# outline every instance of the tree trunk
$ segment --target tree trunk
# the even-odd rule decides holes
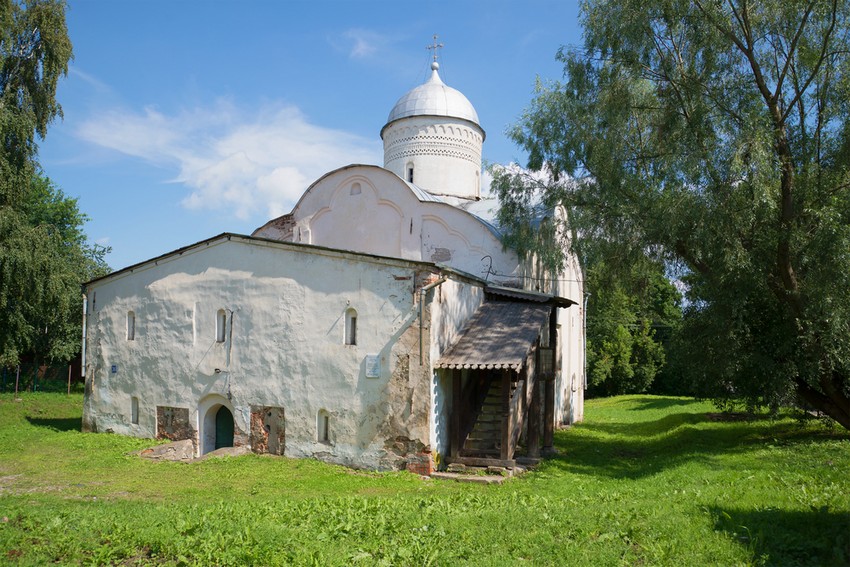
[[[795,381],[797,391],[800,397],[812,407],[830,417],[850,431],[850,398],[844,394],[841,385],[846,382],[846,377],[834,372],[830,375],[824,375],[820,381],[826,393],[818,391],[801,379]]]

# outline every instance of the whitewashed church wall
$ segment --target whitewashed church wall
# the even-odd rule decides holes
[[[190,425],[203,453],[209,422],[206,410],[223,404],[232,410],[237,437],[250,438],[252,407],[282,408],[285,414],[285,454],[296,457],[312,457],[357,467],[387,469],[401,467],[408,453],[430,444],[429,414],[431,375],[409,363],[418,350],[417,305],[414,300],[415,266],[401,262],[366,261],[343,254],[308,252],[261,244],[222,240],[92,284],[88,290],[87,374],[88,384],[84,424],[91,429],[144,437],[157,436],[156,406],[188,408]],[[357,313],[356,345],[345,345],[345,310],[355,308]],[[318,439],[317,417],[323,411],[330,417],[328,441]],[[223,342],[216,335],[216,313],[224,308],[228,321]],[[127,340],[126,317],[131,309],[135,315],[135,338]],[[131,407],[133,397],[138,399],[138,424],[132,424]]]
[[[558,308],[558,323],[560,327],[561,353],[562,366],[560,373],[560,378],[556,384],[555,415],[556,424],[566,425],[578,422],[583,419],[583,365],[584,357],[582,337],[581,306],[575,305],[568,308]]]
[[[499,285],[519,285],[518,275],[519,259],[512,250],[504,250],[501,241],[487,227],[474,217],[449,205],[425,202],[422,213],[422,228],[421,243],[423,260],[444,264]]]
[[[555,425],[565,425],[582,421],[584,413],[584,371],[585,361],[583,314],[583,276],[577,257],[572,253],[567,253],[565,260],[565,265],[562,272],[553,277],[534,256],[522,263],[519,269],[523,286],[527,290],[553,294],[570,299],[576,303],[568,308],[559,308],[557,318],[559,328],[560,356],[561,366],[556,376],[555,399]]]
[[[553,290],[559,295],[570,299],[577,303],[567,309],[559,309],[559,319],[563,333],[562,347],[563,375],[556,397],[556,411],[558,423],[565,425],[582,421],[584,416],[585,352],[584,308],[584,276],[577,255],[568,249],[565,254],[565,263],[563,271],[559,275]],[[560,206],[555,209],[554,213],[559,222],[559,230],[564,230],[568,223],[566,210]],[[569,242],[569,236],[562,232],[559,237]]]
[[[514,252],[504,250],[498,237],[472,215],[445,203],[419,200],[405,183],[391,172],[372,166],[355,166],[335,171],[312,185],[293,211],[292,241],[373,254],[403,258],[408,260],[440,263],[499,284],[518,285],[517,279],[519,260]],[[270,224],[254,233],[260,237],[277,238],[281,233]]]
[[[421,259],[410,250],[418,251],[418,241],[413,237],[410,225],[411,217],[406,211],[418,202],[409,190],[389,200],[385,196],[385,186],[402,183],[394,174],[375,166],[349,166],[327,174],[308,189],[291,213],[291,228],[284,233],[276,229],[274,220],[254,232],[254,236],[275,239],[413,260]]]
[[[585,370],[586,364],[584,317],[584,275],[576,255],[571,253],[566,257],[566,267],[562,277],[564,290],[560,293],[578,303],[569,308],[570,326],[570,337],[565,346],[569,349],[569,371],[571,394],[571,402],[569,406],[569,415],[561,423],[574,423],[583,421],[584,417]]]
[[[412,225],[417,222],[415,212],[418,201],[397,177],[389,172],[376,167],[360,166],[354,168],[338,170],[317,182],[306,193],[293,212],[296,225],[295,237],[301,236],[301,242],[328,247],[419,261],[419,257],[418,228]]]

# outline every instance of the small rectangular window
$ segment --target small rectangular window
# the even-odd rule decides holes
[[[131,423],[138,426],[139,420],[139,401],[137,397],[131,397]]]
[[[330,439],[329,428],[329,411],[322,409],[317,413],[317,441],[324,443],[329,443]]]
[[[127,329],[127,341],[133,341],[135,336],[135,315],[133,311],[129,311],[127,314],[127,325],[126,323]]]
[[[216,342],[222,343],[225,342],[226,313],[224,309],[220,309],[217,313],[216,320]]]
[[[345,317],[345,330],[344,343],[347,345],[357,345],[357,314],[356,309],[350,308],[346,310]]]

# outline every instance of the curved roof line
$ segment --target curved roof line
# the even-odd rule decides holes
[[[496,226],[482,218],[461,208],[454,206],[437,196],[430,193],[423,188],[405,180],[393,172],[380,166],[368,164],[350,164],[330,171],[326,173],[310,184],[293,207],[290,212],[270,220],[254,230],[253,234],[276,221],[293,215],[313,188],[329,177],[343,171],[358,168],[366,168],[376,170],[392,176],[408,189],[419,202],[426,203],[432,203],[447,206],[461,213],[469,216],[481,223],[496,239],[501,241],[502,235]]]
[[[445,84],[441,79],[438,72],[439,65],[432,64],[432,73],[428,80],[410,90],[400,97],[388,115],[387,123],[404,117],[417,115],[432,114],[462,118],[479,124],[477,112],[472,104],[463,93]]]

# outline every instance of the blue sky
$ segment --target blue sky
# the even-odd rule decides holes
[[[169,0],[70,0],[67,19],[75,56],[57,94],[65,119],[56,121],[41,144],[40,160],[46,174],[92,218],[85,228],[90,240],[113,247],[107,261],[115,270],[225,231],[248,234],[271,218],[288,212],[306,187],[325,172],[350,163],[383,163],[380,130],[397,98],[429,77],[429,42],[439,33],[442,80],[465,94],[474,105],[485,130],[484,159],[492,163],[522,162],[525,156],[503,134],[531,101],[536,78],[561,79],[561,66],[553,57],[560,45],[581,43],[577,0],[487,1],[264,1],[242,2]]]

